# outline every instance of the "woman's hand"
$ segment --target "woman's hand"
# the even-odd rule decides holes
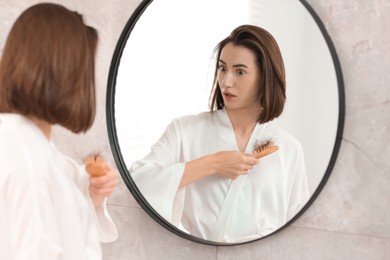
[[[258,159],[257,159],[251,154],[246,154],[241,152],[235,151],[222,151],[214,154],[215,160],[214,159],[215,164],[214,165],[215,173],[223,177],[228,178],[235,180],[242,175],[246,175],[251,168],[258,163]]]
[[[179,188],[183,187],[191,183],[199,180],[203,178],[211,175],[216,174],[223,177],[233,179],[237,179],[240,175],[244,175],[258,163],[258,159],[257,159],[251,154],[246,154],[241,152],[235,151],[223,151],[213,154],[207,155],[186,163],[184,173],[180,183]]]
[[[106,166],[102,163],[102,159],[98,158],[95,162],[87,159],[87,165],[86,169],[89,175],[89,191],[90,195],[95,207],[100,206],[105,197],[110,196],[115,190],[118,183],[118,172],[115,170]]]

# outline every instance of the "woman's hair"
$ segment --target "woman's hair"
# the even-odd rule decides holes
[[[265,123],[274,119],[281,115],[286,98],[286,91],[285,72],[283,60],[277,42],[271,34],[262,28],[252,25],[242,25],[233,30],[230,35],[219,43],[215,49],[216,57],[216,61],[212,93],[210,96],[210,111],[221,109],[225,106],[223,98],[217,78],[218,64],[222,50],[229,42],[236,46],[242,46],[252,51],[256,56],[260,73],[259,100],[262,110],[258,118],[258,123]]]
[[[5,45],[0,65],[0,112],[17,113],[29,117],[35,117],[52,124],[59,124],[76,133],[84,132],[90,128],[94,120],[96,107],[95,86],[95,54],[97,46],[98,36],[95,29],[84,24],[82,16],[75,12],[70,11],[61,5],[45,3],[34,5],[23,12],[13,25]]]

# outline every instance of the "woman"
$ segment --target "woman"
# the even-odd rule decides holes
[[[244,25],[237,28],[225,39],[220,42],[216,49],[216,68],[213,91],[211,97],[211,111],[196,115],[186,116],[173,120],[157,143],[152,148],[151,152],[142,160],[135,162],[130,170],[132,177],[146,199],[157,212],[173,224],[184,229],[191,234],[209,240],[224,242],[237,242],[250,240],[269,234],[282,226],[296,214],[306,202],[309,196],[302,148],[299,142],[285,131],[275,126],[270,122],[282,113],[286,97],[285,76],[283,60],[278,46],[274,38],[264,29],[250,25]],[[256,142],[271,139],[279,146],[279,150],[259,160],[254,157],[253,150]]]
[[[39,4],[29,8],[17,19],[10,32],[4,49],[0,65],[0,170],[0,259],[101,259],[101,250],[99,241],[106,242],[116,239],[117,230],[107,211],[105,199],[114,191],[118,181],[118,172],[108,168],[102,170],[102,176],[89,176],[84,168],[61,153],[51,141],[52,126],[58,124],[76,133],[85,132],[91,127],[95,114],[95,102],[94,61],[98,38],[96,30],[84,24],[82,16],[57,4]]]

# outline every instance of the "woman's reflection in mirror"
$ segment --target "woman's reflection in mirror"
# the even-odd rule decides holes
[[[215,50],[216,58],[215,73],[210,101],[210,111],[181,117],[173,120],[160,138],[151,148],[151,152],[142,159],[133,163],[130,170],[131,175],[143,195],[154,209],[168,221],[183,231],[207,240],[232,243],[248,241],[270,234],[281,227],[296,214],[308,200],[309,195],[302,146],[294,137],[271,122],[282,114],[286,98],[286,87],[284,63],[277,43],[272,35],[262,28],[252,25],[242,25],[232,31],[230,35],[219,43]],[[252,152],[257,142],[272,139],[279,148],[276,152],[257,160]]]

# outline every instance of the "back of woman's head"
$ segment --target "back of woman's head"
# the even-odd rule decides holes
[[[96,30],[84,24],[82,16],[59,5],[46,3],[32,6],[22,13],[13,26],[8,36],[3,52],[0,65],[0,112],[15,113],[38,118],[52,124],[59,124],[76,133],[86,131],[92,124],[94,119],[96,106],[95,87],[95,55],[98,37]]]

